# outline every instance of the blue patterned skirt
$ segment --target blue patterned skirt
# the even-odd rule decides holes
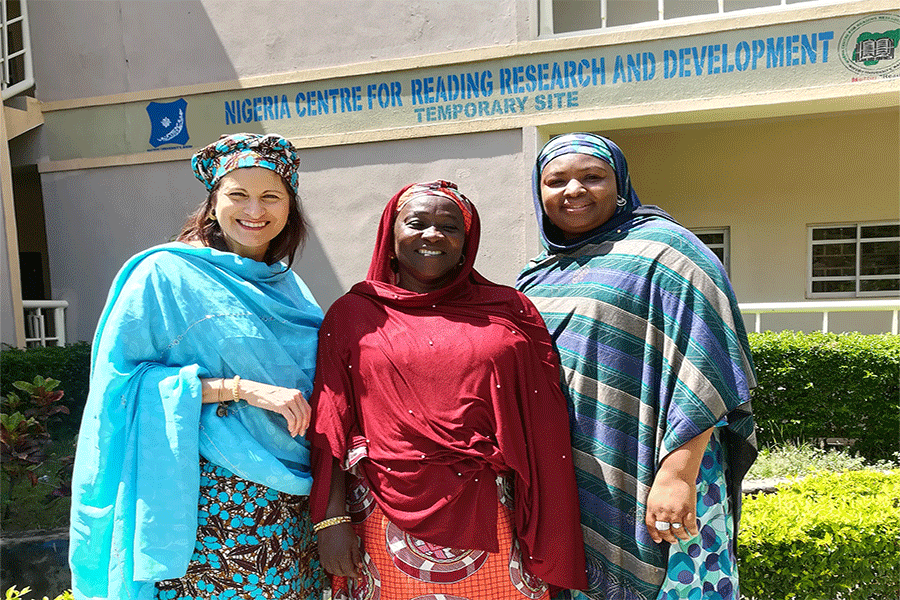
[[[321,597],[323,574],[319,564],[316,542],[309,515],[308,497],[289,495],[243,479],[226,469],[201,458],[201,469],[198,528],[195,549],[184,577],[157,582],[156,598],[160,600],[196,600],[252,599],[313,600]]]
[[[657,600],[736,600],[740,599],[733,535],[734,531],[732,509],[726,482],[724,450],[719,438],[720,429],[716,428],[701,462],[697,483],[697,517],[699,524],[699,535],[687,541],[679,541],[670,547],[666,577]]]

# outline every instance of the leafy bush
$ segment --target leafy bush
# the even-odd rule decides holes
[[[900,412],[900,336],[888,335],[836,334],[783,332],[767,333],[749,335],[758,377],[758,387],[752,391],[753,408],[757,423],[757,434],[761,445],[779,444],[788,441],[814,441],[826,438],[844,438],[855,440],[850,449],[870,459],[889,459],[897,449],[897,429]]]
[[[837,448],[819,448],[807,442],[795,443],[789,442],[782,445],[763,447],[745,478],[751,480],[805,476],[817,472],[832,472],[836,473],[874,468],[884,470],[894,469],[900,467],[900,452],[891,460],[868,461],[862,457]]]
[[[47,426],[56,415],[69,413],[68,408],[57,403],[64,397],[63,391],[57,391],[58,380],[35,376],[33,383],[24,381],[13,382],[14,387],[27,395],[24,401],[15,391],[0,399],[0,468],[2,472],[0,503],[2,510],[2,526],[4,531],[59,527],[60,512],[67,513],[69,502],[60,500],[71,496],[71,469],[74,459],[72,438],[53,441]]]
[[[751,497],[744,501],[738,550],[741,593],[750,600],[895,600],[900,592],[900,523],[896,517],[900,501],[900,469],[885,472],[866,470],[845,473],[815,475],[779,488],[777,494]]]
[[[65,390],[66,394],[63,404],[68,407],[70,413],[51,426],[51,434],[55,437],[73,437],[78,430],[89,387],[90,357],[91,346],[86,342],[80,342],[60,347],[36,347],[23,350],[6,346],[0,353],[0,396],[7,396],[14,391],[14,381],[33,381],[36,375],[59,380],[61,389]]]
[[[20,590],[18,590],[16,586],[12,586],[6,590],[5,596],[5,600],[25,600],[26,596],[32,589],[27,586]],[[55,597],[54,600],[73,600],[73,596],[70,590],[65,590],[63,593]],[[44,600],[50,600],[45,595]]]

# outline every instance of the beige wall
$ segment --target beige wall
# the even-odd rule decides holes
[[[0,229],[3,233],[0,242],[0,342],[14,346],[18,344],[16,334],[12,282],[9,265],[4,211],[0,210]],[[3,192],[0,188],[0,201],[3,201]]]
[[[628,157],[633,183],[643,203],[661,205],[688,227],[730,226],[731,230],[731,278],[741,302],[798,301],[806,299],[807,249],[807,225],[820,224],[900,219],[900,161],[898,115],[897,109],[818,115],[779,120],[764,120],[694,126],[657,131],[609,132]]]

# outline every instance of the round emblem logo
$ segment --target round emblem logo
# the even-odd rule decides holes
[[[860,75],[867,76],[888,77],[895,76],[900,68],[900,16],[887,14],[866,16],[856,21],[848,28],[840,39],[839,50],[841,60],[848,69]]]

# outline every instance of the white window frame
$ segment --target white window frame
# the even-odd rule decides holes
[[[8,18],[8,0],[0,0],[0,90],[0,96],[4,101],[32,87],[34,83],[27,5],[27,0],[19,0],[21,13],[18,17]],[[8,26],[21,22],[22,36],[22,48],[9,49]],[[24,68],[23,79],[11,82],[9,65],[11,60],[23,56]]]
[[[860,291],[860,282],[865,280],[894,279],[897,275],[872,275],[864,276],[860,275],[861,267],[861,255],[860,246],[863,242],[892,241],[898,238],[861,238],[861,228],[866,227],[892,225],[898,225],[899,221],[879,221],[875,222],[839,223],[807,225],[807,298],[846,298],[869,297],[896,297],[899,293],[895,291]],[[850,277],[813,277],[814,246],[833,244],[846,244],[855,242],[855,274],[852,278],[855,284],[854,291],[842,292],[813,292],[813,283],[824,281],[841,281],[850,279]],[[814,231],[824,229],[856,227],[856,239],[828,240],[813,240]]]
[[[634,28],[639,28],[649,23],[694,21],[731,16],[735,14],[755,14],[781,10],[791,7],[819,4],[835,4],[834,0],[806,0],[789,3],[785,0],[781,0],[768,6],[739,10],[725,11],[724,0],[717,0],[717,12],[713,12],[684,17],[665,18],[665,0],[657,0],[657,20],[609,27],[607,23],[608,5],[609,0],[593,0],[599,7],[601,24],[599,28],[570,31],[557,34],[553,29],[554,15],[553,0],[535,0],[537,3],[539,36],[569,35],[594,32],[607,29]],[[678,0],[669,0],[673,2]]]
[[[721,245],[711,245],[704,242],[710,249],[722,247],[722,262],[726,272],[730,278],[731,274],[730,269],[730,258],[731,254],[730,247],[730,227],[715,227],[689,228],[690,231],[699,237],[705,234],[719,234],[723,235],[723,241]]]

